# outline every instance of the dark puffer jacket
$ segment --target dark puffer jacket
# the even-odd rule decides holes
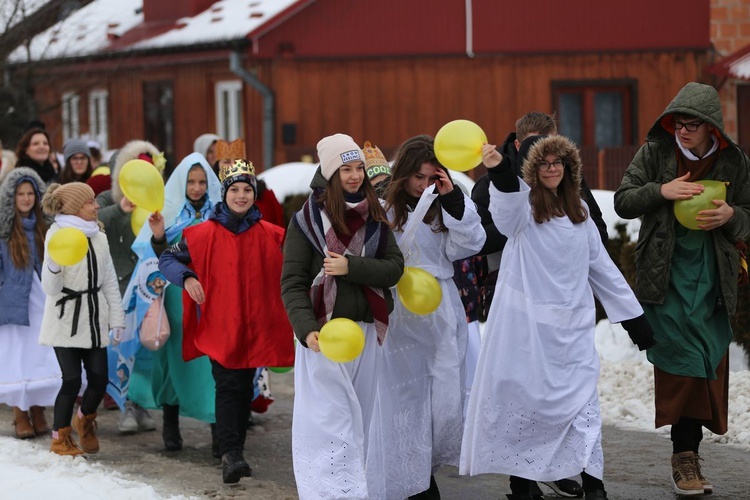
[[[651,128],[643,145],[627,168],[621,185],[615,194],[614,201],[615,210],[621,217],[629,219],[643,217],[636,252],[636,296],[644,303],[663,304],[669,284],[671,263],[675,245],[675,219],[672,202],[661,195],[661,186],[675,179],[677,175],[676,140],[671,131],[665,128],[670,114],[685,114],[706,121],[715,127],[722,145],[717,161],[711,172],[711,178],[728,182],[726,202],[734,208],[734,216],[722,227],[710,231],[716,252],[722,297],[729,316],[735,312],[737,301],[737,279],[739,264],[739,255],[734,244],[750,236],[750,160],[723,130],[723,121],[718,93],[711,86],[690,82],[680,91]]]
[[[393,299],[389,288],[398,282],[403,272],[404,259],[393,234],[389,231],[385,255],[379,259],[348,255],[349,274],[337,278],[337,294],[332,318],[342,317],[367,323],[373,323],[373,315],[363,289],[363,284],[382,288],[389,313],[393,310]],[[284,263],[281,280],[282,298],[285,304],[288,316],[298,340],[306,347],[306,338],[309,333],[320,329],[309,295],[312,282],[323,266],[323,256],[315,250],[305,235],[292,220],[287,229],[284,251]],[[318,169],[311,183],[312,188],[325,187],[327,183]]]

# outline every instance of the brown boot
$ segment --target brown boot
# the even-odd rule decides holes
[[[85,415],[80,419],[78,415],[78,411],[75,410],[72,421],[72,425],[79,437],[81,446],[84,452],[93,454],[99,452],[99,443],[95,434],[96,428],[96,423],[95,421],[97,414],[95,413],[89,415]]]
[[[79,448],[71,435],[72,429],[71,427],[66,427],[58,430],[58,438],[53,437],[50,451],[60,455],[70,455],[75,456],[84,454],[84,451]]]
[[[711,482],[703,476],[700,461],[704,460],[698,453],[694,453],[694,462],[697,476],[703,486],[704,494],[709,494],[713,492],[713,486]]]
[[[671,459],[672,467],[672,481],[675,492],[679,495],[685,496],[690,495],[704,495],[704,488],[697,474],[695,457],[692,450],[673,454]]]
[[[35,434],[38,436],[43,435],[49,433],[50,429],[46,420],[45,413],[45,407],[39,406],[32,406],[30,409],[31,420]]]
[[[29,418],[28,412],[22,410],[18,407],[13,407],[14,413],[14,421],[16,436],[20,439],[26,439],[35,437],[35,433]]]

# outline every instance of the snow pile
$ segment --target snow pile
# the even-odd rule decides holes
[[[625,330],[619,325],[612,325],[605,319],[598,324],[596,331],[596,347],[602,361],[600,379],[598,385],[603,424],[640,431],[655,432],[668,438],[670,426],[654,429],[654,419],[655,415],[653,371],[652,365],[647,362],[645,353],[639,352],[630,340]],[[733,445],[750,451],[750,373],[747,360],[741,348],[733,342],[730,347],[730,364],[728,433],[720,437],[704,429],[704,440]]]
[[[74,500],[100,498],[110,500],[148,500],[165,498],[157,493],[151,486],[144,483],[127,479],[117,472],[95,463],[90,463],[84,459],[58,456],[49,452],[49,440],[31,441],[22,441],[14,438],[0,437],[0,484],[6,498],[25,499],[53,498],[57,500]],[[189,498],[180,495],[167,498],[181,500]]]

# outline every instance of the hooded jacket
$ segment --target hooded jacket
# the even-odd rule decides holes
[[[572,175],[572,179],[579,193],[580,193],[582,181],[582,162],[578,150],[573,142],[569,139],[563,136],[548,136],[538,140],[531,146],[525,159],[521,167],[521,175],[528,186],[533,190],[538,186],[538,170],[537,166],[548,155],[556,156],[563,160],[565,167],[565,175]]]
[[[35,171],[27,167],[17,167],[10,171],[0,187],[0,325],[11,324],[28,326],[30,324],[28,309],[29,299],[34,272],[39,276],[43,255],[37,255],[37,247],[35,243],[35,234],[32,227],[24,227],[32,264],[24,269],[19,269],[14,266],[9,253],[8,242],[16,212],[15,207],[15,191],[20,182],[26,182],[29,178],[35,184],[34,188],[38,204],[46,190],[46,185]]]
[[[503,251],[508,238],[501,234],[495,226],[489,211],[489,202],[490,198],[489,191],[490,177],[488,173],[478,179],[472,189],[471,198],[475,203],[487,236],[486,242],[478,255],[486,255]],[[516,134],[511,132],[498,149],[503,157],[502,164],[495,168],[508,167],[513,167],[516,175],[522,176],[521,170],[524,159],[515,146]],[[581,193],[588,206],[588,211],[598,230],[603,242],[606,244],[608,237],[606,224],[603,219],[601,210],[585,180],[581,176],[580,189]]]
[[[128,143],[118,151],[112,162],[111,173],[112,190],[101,193],[97,198],[97,202],[100,206],[99,219],[104,226],[117,276],[121,295],[125,293],[133,270],[138,259],[131,247],[135,239],[131,225],[131,219],[132,213],[126,213],[120,206],[120,202],[125,197],[119,184],[119,174],[124,164],[144,153],[154,158],[159,152],[154,145],[147,141],[135,140]]]
[[[621,217],[629,219],[643,217],[636,250],[636,296],[644,303],[663,304],[669,286],[671,265],[675,244],[675,219],[672,201],[661,196],[661,186],[677,178],[677,144],[668,120],[671,114],[683,114],[696,117],[713,125],[720,143],[719,155],[711,172],[711,178],[729,182],[725,201],[734,208],[734,215],[726,224],[709,232],[715,246],[721,293],[728,315],[734,315],[737,302],[737,280],[739,265],[739,255],[734,244],[750,236],[750,160],[724,131],[720,99],[714,87],[693,82],[688,84],[681,90],[658,118],[647,134],[645,143],[637,153],[625,172],[623,180],[614,197],[614,209]]]

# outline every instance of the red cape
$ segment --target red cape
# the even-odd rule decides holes
[[[188,245],[191,261],[190,268],[194,270],[205,292],[206,300],[200,307],[194,303],[187,293],[183,291],[183,358],[187,361],[206,354],[226,368],[235,369],[268,366],[286,367],[294,364],[293,330],[288,320],[281,298],[280,281],[283,258],[281,248],[284,235],[284,229],[261,220],[248,230],[236,235],[212,219],[203,223],[186,228],[183,233]]]

